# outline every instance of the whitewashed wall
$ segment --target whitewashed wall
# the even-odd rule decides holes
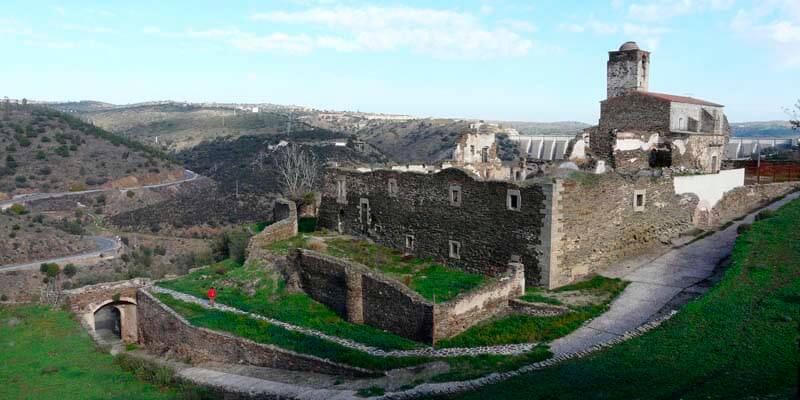
[[[697,175],[687,176],[678,176],[674,177],[674,189],[676,194],[693,193],[699,197],[699,201],[698,208],[702,210],[710,210],[723,197],[724,193],[737,187],[744,186],[745,173],[745,169],[735,169],[733,170],[724,170],[714,174]]]

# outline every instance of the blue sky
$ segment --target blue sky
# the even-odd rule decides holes
[[[730,121],[786,119],[785,110],[800,98],[800,0],[563,0],[519,1],[503,0],[364,2],[329,0],[261,1],[3,1],[0,10],[0,96],[46,100],[90,99],[121,103],[169,99],[181,101],[260,102],[302,105],[325,109],[355,110],[428,116],[537,121],[575,120],[594,123],[599,115],[599,101],[605,97],[605,65],[608,51],[631,39],[652,52],[651,91],[693,96],[725,104]]]

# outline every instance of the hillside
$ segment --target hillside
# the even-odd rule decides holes
[[[227,192],[244,192],[270,194],[279,193],[280,189],[273,161],[273,151],[268,147],[287,137],[279,135],[274,137],[252,136],[247,135],[236,138],[220,138],[177,153],[176,157],[183,162],[186,167],[202,175],[210,177],[219,183],[220,188]],[[345,164],[375,163],[387,161],[382,155],[367,151],[363,152],[357,151],[351,147],[333,146],[330,141],[336,138],[340,141],[345,141],[346,136],[328,131],[314,130],[294,133],[291,137],[293,141],[307,144],[322,164],[329,161]]]
[[[160,153],[138,142],[130,141],[66,114],[42,107],[7,104],[0,109],[0,197],[26,192],[82,190],[100,187],[116,187],[135,186],[145,183],[154,183],[182,177],[181,168],[168,160]]]
[[[794,131],[788,121],[761,121],[759,122],[747,122],[731,123],[732,133],[733,136],[742,137],[795,137],[800,136],[800,132]]]
[[[546,122],[503,121],[487,121],[499,124],[502,126],[517,129],[523,135],[574,135],[591,126],[585,123],[574,121]]]
[[[79,236],[71,235],[52,227],[40,216],[23,215],[19,216],[0,214],[0,252],[0,265],[23,263],[44,259],[64,256],[80,252],[93,250],[95,246],[93,242],[81,239]]]

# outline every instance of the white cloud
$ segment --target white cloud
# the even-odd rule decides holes
[[[715,11],[727,10],[733,5],[735,0],[654,0],[649,2],[629,4],[628,13],[631,18],[646,21],[662,21],[682,16],[708,11],[708,10]]]
[[[616,25],[595,19],[591,19],[582,24],[570,23],[563,23],[558,26],[558,30],[574,33],[582,33],[587,32],[599,35],[608,35],[616,33],[618,29]]]
[[[75,24],[62,24],[62,28],[69,30],[77,31],[87,33],[99,34],[112,33],[116,32],[113,29],[105,27],[90,26]]]
[[[796,0],[767,0],[761,2],[749,9],[740,9],[731,22],[731,28],[747,40],[753,41],[759,46],[766,47],[774,53],[780,65],[792,68],[800,68],[800,3]]]
[[[365,6],[367,7],[354,7],[315,8],[296,12],[277,11],[252,15],[249,19],[277,24],[308,25],[315,27],[326,26],[330,31],[308,40],[311,47],[332,49],[338,51],[379,51],[407,49],[416,52],[448,57],[468,56],[481,58],[526,55],[534,46],[533,41],[522,36],[519,32],[529,33],[536,30],[535,26],[524,21],[506,20],[499,22],[500,27],[488,27],[470,13],[425,8]]]

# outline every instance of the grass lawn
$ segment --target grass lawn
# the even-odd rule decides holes
[[[232,313],[218,310],[209,310],[194,304],[183,302],[168,295],[156,293],[156,297],[188,320],[193,325],[226,332],[261,343],[270,344],[300,353],[313,355],[348,365],[375,370],[387,370],[417,365],[438,360],[430,357],[378,357],[342,346],[333,342],[289,330],[258,320]],[[450,364],[450,371],[433,379],[435,380],[470,379],[493,372],[515,369],[522,365],[542,360],[550,356],[550,352],[546,347],[541,346],[523,355],[512,357],[485,355],[483,356],[444,358],[440,359]]]
[[[654,331],[583,359],[566,362],[556,367],[528,374],[461,397],[465,399],[645,399],[770,398],[795,398],[798,384],[800,297],[800,201],[794,201],[781,208],[774,216],[754,223],[751,230],[738,237],[732,256],[732,264],[720,283],[704,296],[688,304],[674,317]]]
[[[0,399],[56,399],[61,400],[80,399],[173,399],[179,394],[173,389],[163,388],[142,382],[116,364],[112,356],[98,351],[88,335],[66,311],[54,311],[44,306],[0,306]]]
[[[288,293],[283,286],[283,281],[280,277],[268,275],[267,271],[254,265],[240,266],[229,260],[193,272],[178,279],[157,283],[160,286],[204,298],[209,287],[214,286],[217,290],[217,301],[222,304],[296,325],[315,329],[330,335],[349,339],[386,350],[420,348],[421,344],[367,325],[349,323],[329,308],[315,301],[304,293]]]
[[[589,280],[566,286],[552,291],[536,288],[528,289],[520,299],[531,302],[541,302],[558,305],[567,305],[571,312],[557,316],[544,317],[515,314],[496,320],[477,325],[452,338],[439,342],[439,347],[470,347],[501,344],[544,342],[564,336],[578,328],[585,322],[605,312],[613,299],[623,291],[627,283],[618,279],[612,279],[598,276]]]
[[[431,261],[426,261],[406,256],[400,251],[372,243],[363,239],[340,237],[320,237],[312,241],[310,235],[298,235],[296,237],[269,245],[268,249],[280,254],[286,254],[290,248],[304,248],[322,252],[333,256],[347,259],[361,263],[401,282],[428,300],[434,300],[438,303],[452,299],[463,293],[471,290],[486,283],[489,279],[479,274],[473,274],[442,266]]]

